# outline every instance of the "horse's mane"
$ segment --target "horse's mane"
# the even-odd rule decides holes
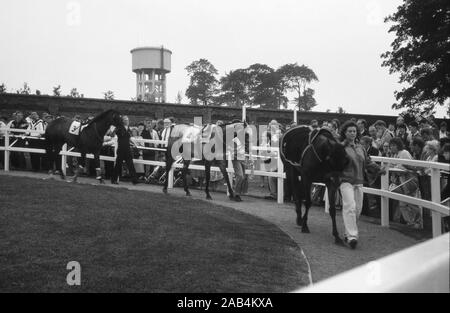
[[[102,119],[110,113],[113,112],[117,112],[117,111],[113,109],[109,109],[101,113],[95,117],[90,121],[89,121],[88,125],[92,125],[91,124],[98,121]]]
[[[336,142],[336,138],[333,135],[329,129],[325,128],[318,128],[314,130],[313,129],[312,138],[314,138],[316,136],[322,135],[331,140]]]
[[[283,136],[280,142],[280,148],[282,152],[282,158],[295,162],[299,161],[304,150],[309,144],[310,139],[314,140],[318,136],[322,135],[336,143],[336,140],[333,135],[328,129],[324,128],[318,128],[311,131],[310,127],[305,125],[299,125],[288,130]]]

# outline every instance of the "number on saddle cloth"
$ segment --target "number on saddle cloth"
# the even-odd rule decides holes
[[[73,121],[70,126],[69,131],[70,134],[78,136],[84,128],[88,126],[88,124],[82,124],[78,121]]]

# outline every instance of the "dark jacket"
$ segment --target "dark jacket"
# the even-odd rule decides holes
[[[118,127],[117,129],[116,127],[116,132],[118,145],[117,152],[118,155],[128,156],[129,154],[131,157],[130,139],[131,135],[130,134],[126,129],[122,127]]]
[[[380,154],[379,150],[376,148],[372,146],[367,150],[367,154],[370,156],[379,156]]]
[[[362,146],[358,143],[353,145],[346,141],[344,141],[345,149],[350,161],[346,167],[343,171],[340,176],[342,182],[346,182],[353,185],[362,184],[367,181],[371,185],[375,180],[379,173],[380,167],[374,162],[370,158],[370,157]]]

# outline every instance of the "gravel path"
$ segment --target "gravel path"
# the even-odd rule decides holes
[[[274,224],[287,234],[300,246],[310,265],[312,281],[316,282],[408,247],[417,243],[418,241],[395,230],[382,227],[363,217],[359,222],[360,238],[357,249],[353,250],[347,247],[338,246],[334,244],[334,239],[331,234],[331,220],[321,207],[312,207],[309,216],[309,222],[310,234],[303,234],[295,223],[295,212],[293,204],[284,204],[280,205],[275,202],[251,197],[243,197],[244,201],[240,203],[229,201],[224,193],[212,193],[214,203],[226,206],[264,219]],[[140,184],[136,186],[123,182],[119,186],[107,184],[113,188],[125,188],[137,190],[162,193],[162,186]],[[6,173],[1,170],[0,175],[24,176],[38,178],[48,178],[45,174],[25,172],[12,172]],[[180,187],[169,191],[169,197],[185,197],[184,192]],[[203,191],[191,189],[192,198],[202,200],[206,198]],[[338,211],[337,224],[342,237],[343,231],[342,219]],[[78,182],[89,184],[97,183],[92,179],[80,178]]]

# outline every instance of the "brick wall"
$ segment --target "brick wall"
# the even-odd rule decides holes
[[[18,110],[26,112],[37,111],[40,115],[44,112],[48,112],[53,115],[61,115],[69,117],[79,114],[84,118],[90,115],[95,115],[107,109],[114,109],[130,117],[131,123],[134,124],[146,118],[156,119],[170,116],[174,116],[178,122],[192,123],[194,116],[203,116],[203,122],[207,122],[221,120],[228,121],[234,119],[241,119],[241,109],[237,108],[210,106],[199,106],[179,104],[138,102],[117,100],[109,100],[86,98],[57,97],[49,96],[25,95],[11,94],[0,94],[0,116],[10,117],[13,112]],[[365,119],[372,124],[375,120],[381,119],[387,122],[395,122],[396,116],[365,115],[357,114],[344,114],[317,112],[298,112],[298,120],[300,124],[309,124],[309,120],[316,119],[322,121],[337,118],[342,122],[352,117]],[[247,109],[247,115],[250,121],[254,121],[257,124],[266,124],[274,119],[281,123],[285,124],[293,121],[293,111],[286,110]]]

